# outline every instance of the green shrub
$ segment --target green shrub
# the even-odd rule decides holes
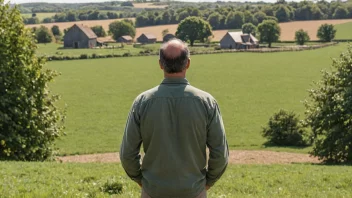
[[[334,60],[332,65],[333,71],[330,72],[326,71],[323,72],[322,80],[316,84],[315,88],[309,91],[310,100],[305,100],[306,112],[306,124],[311,127],[314,146],[311,154],[331,163],[352,163],[352,82],[352,46],[349,46],[348,51],[345,53],[341,54],[340,58]]]
[[[86,54],[81,54],[80,57],[80,59],[88,59],[88,55]],[[72,59],[72,57],[68,57],[67,59],[70,60],[68,59]]]
[[[132,54],[128,52],[125,53],[121,56],[126,57],[132,56]]]
[[[117,194],[121,194],[123,191],[123,185],[115,180],[115,178],[107,180],[106,184],[105,182],[104,184],[101,188],[102,192],[107,193],[110,195]]]
[[[0,160],[42,161],[48,159],[54,153],[53,144],[55,140],[63,134],[61,122],[65,116],[56,108],[55,103],[59,100],[59,96],[51,94],[47,84],[53,80],[57,73],[44,67],[45,61],[45,57],[37,57],[35,53],[37,48],[31,31],[25,27],[22,21],[20,12],[16,7],[11,9],[9,4],[4,4],[4,0],[0,0],[0,14],[1,18],[0,27],[1,32],[0,37],[0,132]]]
[[[266,127],[263,127],[262,133],[263,137],[267,138],[269,143],[273,145],[282,146],[304,146],[308,145],[304,138],[306,133],[303,127],[299,124],[299,120],[297,116],[296,116],[294,112],[289,112],[285,110],[280,110],[279,112],[274,114],[270,119]]]

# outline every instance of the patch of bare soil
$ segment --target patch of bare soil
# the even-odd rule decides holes
[[[307,154],[303,154],[283,152],[268,151],[238,150],[231,150],[229,160],[230,164],[280,164],[303,163],[318,163],[320,162],[317,158],[311,157]],[[64,162],[85,163],[90,163],[94,162],[103,163],[113,163],[120,162],[119,155],[118,153],[104,153],[102,154],[98,154],[80,155],[60,157],[59,156],[58,161]]]

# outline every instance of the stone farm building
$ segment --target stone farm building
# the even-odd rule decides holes
[[[88,27],[82,25],[76,24],[75,24],[65,33],[64,40],[64,47],[67,48],[92,48],[97,46],[97,37],[95,33]]]
[[[141,34],[137,39],[137,42],[144,44],[146,44],[155,43],[156,41],[157,40],[155,35],[146,33]]]
[[[259,46],[259,41],[251,34],[245,34],[241,32],[227,32],[225,36],[220,40],[220,47],[223,49],[247,49],[258,48]]]
[[[132,43],[133,42],[133,38],[131,36],[127,35],[123,36],[122,36],[117,39],[117,42],[124,43]]]
[[[163,42],[166,42],[173,38],[174,38],[176,37],[172,34],[166,34],[163,38]]]

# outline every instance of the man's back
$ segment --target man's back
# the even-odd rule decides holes
[[[143,187],[142,197],[165,198],[181,197],[186,198],[206,198],[206,192],[221,176],[226,169],[228,157],[228,148],[223,123],[218,105],[213,97],[207,93],[189,85],[185,77],[186,71],[190,65],[189,51],[186,45],[180,40],[172,40],[163,45],[160,51],[160,67],[164,72],[165,78],[161,85],[139,95],[135,100],[129,114],[120,151],[120,158],[124,169],[129,177]],[[145,155],[140,165],[140,148],[143,143]],[[208,146],[210,154],[207,167],[206,149]]]

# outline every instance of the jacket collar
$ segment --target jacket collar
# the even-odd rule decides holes
[[[185,84],[189,85],[189,83],[187,79],[185,78],[165,78],[162,82],[161,84]]]

